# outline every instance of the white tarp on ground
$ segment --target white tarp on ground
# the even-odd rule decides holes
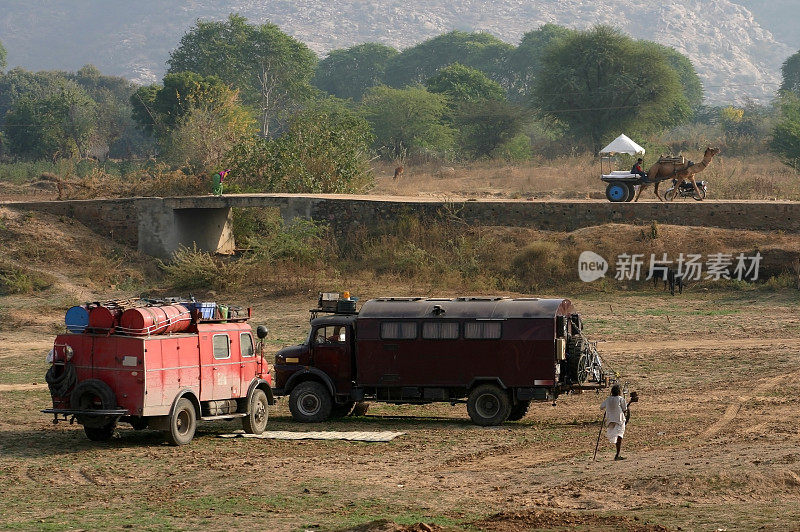
[[[248,434],[241,432],[219,435],[219,437],[226,438],[231,438],[242,437],[247,438],[270,439],[295,440],[306,439],[329,440],[340,440],[374,442],[387,442],[399,436],[404,434],[404,432],[392,432],[388,431],[378,432],[363,432],[313,431],[300,432],[290,431],[266,431],[259,435]]]
[[[601,155],[608,154],[624,153],[633,155],[645,153],[645,149],[625,135],[623,133],[599,152]]]

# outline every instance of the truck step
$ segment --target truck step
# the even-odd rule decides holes
[[[211,416],[203,416],[198,419],[203,421],[214,420],[218,420],[231,419],[244,417],[248,415],[245,413],[234,413],[230,414],[227,414]]]

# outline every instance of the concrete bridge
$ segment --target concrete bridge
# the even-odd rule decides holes
[[[166,259],[182,245],[220,253],[231,253],[234,248],[231,221],[231,208],[278,208],[286,222],[299,217],[329,223],[336,232],[347,234],[361,227],[391,222],[405,215],[415,215],[424,220],[455,220],[470,225],[501,225],[566,231],[607,223],[649,223],[653,221],[665,224],[800,233],[800,202],[770,201],[689,201],[629,203],[612,203],[602,200],[446,200],[431,198],[315,194],[235,194],[220,196],[199,196],[160,198],[133,198],[4,203],[0,206],[23,210],[32,210],[73,217],[99,233],[137,248],[144,253]]]

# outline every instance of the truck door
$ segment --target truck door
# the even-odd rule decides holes
[[[229,332],[216,332],[211,335],[211,349],[201,349],[202,364],[201,369],[201,400],[212,400],[227,399],[239,396],[240,382],[240,357],[238,351],[238,340],[235,346],[237,350],[234,357]],[[237,395],[232,395],[234,390]]]
[[[252,336],[249,332],[242,332],[239,336],[239,345],[241,358],[240,367],[240,396],[244,397],[248,390],[250,383],[256,375],[258,368]]]
[[[349,345],[352,332],[347,325],[330,325],[318,327],[314,333],[312,342],[313,358],[313,366],[325,373],[333,380],[337,393],[346,393],[350,391],[352,378],[351,371],[351,362]]]

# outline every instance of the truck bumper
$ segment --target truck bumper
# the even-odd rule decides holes
[[[64,415],[99,416],[120,416],[129,415],[129,411],[126,409],[91,410],[69,409],[57,409],[46,409],[41,411],[42,413],[58,415]]]

